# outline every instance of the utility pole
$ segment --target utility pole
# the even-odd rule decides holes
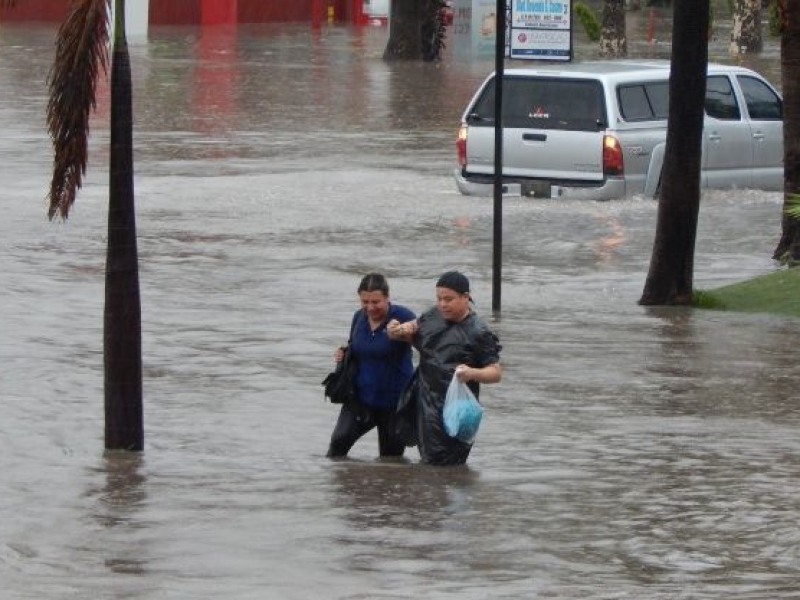
[[[495,119],[494,157],[493,214],[493,267],[492,290],[492,312],[499,314],[501,310],[502,254],[502,210],[503,188],[503,88],[505,49],[506,13],[505,0],[496,0],[495,95],[495,105],[494,109]]]

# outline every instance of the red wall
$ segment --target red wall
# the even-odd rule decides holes
[[[201,0],[150,0],[149,9],[149,23],[156,25],[199,24],[201,21]]]
[[[17,3],[14,8],[0,8],[2,12],[2,20],[11,22],[32,21],[57,22],[63,21],[67,13],[67,9],[70,0],[24,0]]]
[[[311,14],[312,0],[238,0],[238,22],[244,23],[311,21]]]
[[[149,23],[155,25],[281,22],[307,22],[312,20],[312,16],[327,21],[328,7],[332,7],[336,21],[349,21],[357,16],[356,4],[362,0],[150,0],[149,9]],[[4,9],[2,17],[4,21],[36,21],[59,22],[63,21],[71,0],[25,0],[20,2],[12,9]],[[320,11],[321,15],[313,15],[313,11]]]

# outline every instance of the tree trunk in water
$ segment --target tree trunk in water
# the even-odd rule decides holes
[[[132,124],[132,88],[130,64],[124,22],[125,0],[115,0],[115,19],[111,74],[110,175],[107,260],[106,265],[104,325],[105,448],[110,449],[139,451],[143,449],[141,318],[134,197]]]
[[[444,39],[445,29],[442,12],[444,5],[443,0],[392,0],[391,6],[389,39],[383,55],[384,60],[404,59],[432,61],[438,58],[444,45]]]
[[[800,194],[800,0],[781,0],[781,66],[783,86],[784,112],[783,142],[784,146],[784,201],[786,206],[792,194]],[[782,235],[773,257],[795,263],[800,262],[800,219],[790,217],[784,212],[782,218]]]
[[[391,0],[389,38],[383,55],[384,59],[421,59],[421,40],[422,0]]]
[[[627,47],[626,24],[624,0],[605,0],[602,15],[602,35],[600,45],[600,55],[607,58],[615,58],[627,56]]]
[[[731,42],[729,50],[731,55],[755,53],[761,52],[763,45],[761,26],[762,0],[734,0],[733,25],[731,33]]]
[[[669,86],[669,115],[665,156],[661,179],[661,187],[655,238],[649,270],[640,304],[649,305],[689,304],[692,298],[694,253],[700,200],[700,183],[702,136],[708,53],[709,0],[676,0],[674,4],[672,56]]]

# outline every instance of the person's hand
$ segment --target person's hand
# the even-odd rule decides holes
[[[456,377],[461,381],[466,383],[472,380],[473,370],[472,368],[465,364],[461,364],[456,367],[455,372]]]
[[[402,324],[400,326],[402,334],[409,337],[413,337],[418,330],[418,324],[416,320],[412,320]]]
[[[387,333],[391,338],[410,339],[418,331],[418,323],[414,320],[403,323],[399,323],[396,319],[392,319],[387,325]]]
[[[390,336],[395,337],[400,335],[400,331],[401,323],[396,319],[391,319],[387,324],[387,332]]]
[[[344,347],[340,346],[335,349],[334,354],[334,359],[337,363],[342,361],[344,357]]]

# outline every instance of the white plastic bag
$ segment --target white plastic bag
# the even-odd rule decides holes
[[[443,410],[443,418],[446,434],[465,443],[472,443],[476,436],[484,411],[472,392],[465,382],[460,381],[455,373],[448,387]]]

